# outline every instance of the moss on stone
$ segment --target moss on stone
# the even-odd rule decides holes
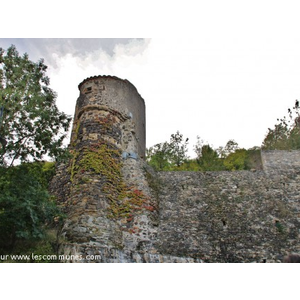
[[[70,169],[72,183],[77,174],[87,174],[83,177],[87,180],[88,174],[91,172],[100,176],[103,180],[102,190],[105,194],[109,201],[108,217],[113,219],[126,218],[129,223],[133,219],[133,214],[145,209],[151,211],[156,209],[151,205],[149,200],[142,191],[126,185],[123,178],[121,170],[122,168],[122,164],[120,160],[121,151],[112,145],[100,141],[99,143],[93,144],[88,148],[83,149],[83,152],[80,154],[74,151]]]

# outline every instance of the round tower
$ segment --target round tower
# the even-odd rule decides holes
[[[123,130],[123,136],[114,136],[113,132],[110,132],[111,137],[111,142],[115,144],[122,152],[122,156],[129,156],[145,158],[145,152],[146,135],[145,130],[145,103],[135,87],[127,80],[123,80],[114,76],[95,76],[84,79],[78,86],[80,93],[76,106],[72,133],[71,144],[78,139],[78,123],[82,121],[87,123],[84,134],[84,140],[97,140],[103,137],[101,133],[101,128],[96,126],[92,126],[92,124],[96,125],[97,119],[100,115],[113,115],[117,120],[118,124],[124,123],[128,119],[131,125],[130,128],[121,125],[121,130]]]
[[[70,150],[72,157],[68,166],[69,182],[64,188],[64,204],[67,216],[62,232],[68,242],[64,244],[63,253],[77,253],[84,257],[89,253],[97,253],[106,249],[110,251],[135,251],[136,249],[148,251],[153,248],[153,244],[156,234],[157,212],[157,201],[153,199],[146,172],[147,167],[144,160],[145,152],[145,105],[144,101],[135,88],[129,81],[111,76],[94,76],[86,79],[79,84],[80,95],[77,100],[71,137]]]

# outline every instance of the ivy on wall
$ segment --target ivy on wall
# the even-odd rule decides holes
[[[155,207],[151,203],[149,198],[140,190],[132,186],[128,186],[125,182],[122,173],[121,151],[114,145],[103,139],[100,140],[91,142],[79,151],[75,149],[75,142],[73,145],[74,149],[71,152],[73,156],[71,161],[69,170],[71,175],[71,181],[73,184],[85,175],[85,180],[87,180],[91,174],[97,174],[102,180],[102,191],[106,196],[109,201],[109,206],[107,214],[108,217],[114,219],[126,219],[127,222],[132,222],[134,215],[144,210],[154,211]],[[112,127],[116,125],[116,119],[113,115],[109,114],[108,115],[99,117],[95,119],[96,123],[100,125],[99,130],[102,135],[110,136]],[[76,136],[77,136],[81,126],[79,120],[76,126]]]

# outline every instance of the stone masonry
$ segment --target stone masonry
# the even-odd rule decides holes
[[[52,182],[51,190],[57,197],[67,216],[61,232],[62,240],[59,253],[72,257],[72,262],[227,262],[280,262],[284,255],[294,252],[300,252],[299,234],[300,226],[300,151],[265,151],[261,153],[263,170],[227,172],[155,172],[144,162],[145,150],[145,103],[135,88],[129,81],[110,76],[96,76],[85,79],[79,86],[80,95],[77,101],[70,146],[72,157],[68,164],[58,166],[56,175]]]

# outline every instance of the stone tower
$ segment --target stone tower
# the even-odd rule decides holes
[[[84,139],[91,141],[103,138],[103,126],[96,120],[101,116],[114,116],[122,131],[119,135],[115,132],[105,132],[106,138],[112,138],[111,142],[119,148],[123,152],[123,156],[133,156],[133,158],[141,157],[142,159],[145,155],[145,104],[143,99],[139,94],[137,90],[129,81],[110,76],[95,76],[86,79],[78,85],[80,95],[77,102],[71,141],[75,141],[79,138],[76,132],[78,124],[81,122],[83,129]],[[132,126],[127,126],[129,124]]]
[[[62,231],[65,241],[61,248],[61,253],[80,256],[84,262],[88,254],[95,256],[103,262],[119,261],[124,260],[124,255],[132,258],[132,253],[136,251],[151,253],[156,236],[157,206],[148,184],[149,174],[144,160],[145,152],[145,103],[135,88],[129,81],[110,76],[94,76],[86,79],[79,84],[80,95],[77,100],[71,137],[70,150],[72,157],[68,166],[62,167],[58,172],[56,187],[60,186],[56,192],[64,206],[67,216]]]
[[[264,169],[255,171],[215,172],[154,172],[145,162],[145,103],[133,85],[126,80],[110,76],[97,76],[85,79],[79,86],[80,94],[77,101],[71,139],[69,147],[72,156],[68,163],[57,166],[57,172],[51,184],[51,193],[55,194],[66,214],[60,234],[59,260],[70,262],[245,262],[278,261],[282,255],[300,252],[299,215],[300,151],[264,151],[260,153]]]

